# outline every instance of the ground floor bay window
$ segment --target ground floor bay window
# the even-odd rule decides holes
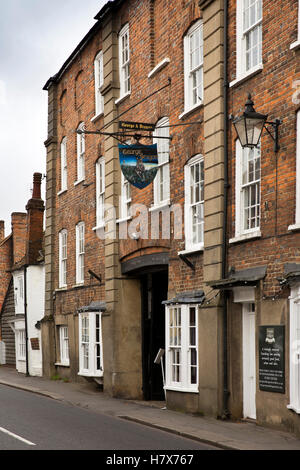
[[[199,306],[195,305],[181,304],[183,305],[166,306],[166,389],[184,392],[198,392],[198,312]]]
[[[290,305],[290,402],[287,408],[291,409],[300,415],[300,285],[291,288]]]
[[[16,357],[18,361],[26,361],[26,340],[25,329],[18,329],[20,330],[16,330]]]
[[[97,312],[85,312],[79,314],[79,375],[91,377],[103,377],[103,349],[102,336],[101,313]]]

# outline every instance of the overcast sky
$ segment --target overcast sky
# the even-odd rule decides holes
[[[0,0],[1,11],[0,20],[0,211],[0,220],[5,220],[7,236],[11,229],[10,215],[13,212],[24,212],[26,204],[31,195],[33,172],[46,173],[46,150],[43,144],[47,137],[47,92],[42,89],[48,78],[58,72],[61,66],[95,22],[94,17],[106,2],[106,0],[51,0],[51,2],[43,0]]]

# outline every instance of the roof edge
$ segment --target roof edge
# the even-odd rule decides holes
[[[86,45],[94,36],[97,33],[101,26],[101,21],[97,21],[79,43],[63,64],[59,71],[55,75],[50,77],[45,84],[42,89],[48,91],[52,83],[56,83],[60,80],[62,76],[70,66],[73,62],[77,56]]]

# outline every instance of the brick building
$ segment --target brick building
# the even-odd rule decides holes
[[[266,130],[263,131],[259,148],[242,148],[231,120],[228,124],[228,188],[227,275],[224,280],[216,283],[218,288],[223,286],[228,296],[228,314],[229,408],[232,416],[238,418],[242,416],[255,419],[260,423],[285,427],[299,434],[299,389],[297,382],[299,375],[298,347],[298,324],[299,252],[298,186],[299,134],[299,94],[297,90],[300,68],[299,49],[300,13],[299,2],[295,0],[273,3],[265,0],[228,1],[228,12],[227,115],[233,118],[243,113],[249,92],[256,111],[268,115],[267,122],[281,121],[279,128],[279,151],[275,150],[274,141]],[[267,128],[274,138],[276,128],[267,124]]]
[[[47,154],[46,273],[46,300],[43,324],[44,370],[49,376],[56,372],[73,379],[81,376],[95,380],[114,396],[147,399],[164,399],[160,366],[153,363],[159,348],[165,349],[166,397],[168,407],[218,416],[254,418],[259,422],[285,426],[298,432],[297,369],[290,360],[289,323],[297,321],[296,308],[288,296],[297,297],[299,204],[296,192],[296,122],[298,97],[293,84],[299,68],[298,0],[288,0],[278,14],[269,0],[196,0],[172,2],[168,0],[115,0],[107,3],[95,18],[96,22],[58,72],[45,85],[49,98]],[[127,182],[120,170],[118,141],[135,143],[129,132],[120,135],[119,120],[154,124],[153,142],[157,143],[159,166],[154,183],[140,190]],[[239,146],[231,117],[243,113],[247,92],[251,92],[256,110],[269,115],[269,122],[280,117],[279,136],[280,152],[274,152],[274,143],[265,130],[259,149],[246,150]],[[274,333],[281,341],[279,355],[285,366],[285,385],[282,380],[282,369],[262,372],[262,342],[258,336],[265,334],[273,348]],[[150,134],[143,133],[140,143],[153,143]],[[271,392],[272,379],[277,388],[280,393]],[[291,380],[295,394],[290,400]],[[290,328],[297,342],[295,327]]]
[[[1,261],[0,270],[1,284],[0,333],[0,363],[15,367],[19,372],[42,376],[42,363],[41,338],[39,322],[43,317],[44,311],[44,282],[43,227],[44,204],[41,198],[41,174],[35,173],[33,180],[33,194],[26,206],[27,213],[12,213],[11,218],[12,233],[0,242],[0,253]],[[2,238],[4,234],[4,223],[1,221]]]

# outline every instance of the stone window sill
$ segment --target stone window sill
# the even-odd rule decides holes
[[[122,102],[128,97],[131,95],[131,92],[129,92],[124,95],[118,98],[115,102],[116,105],[118,105]]]
[[[261,232],[262,231],[258,230],[256,231],[255,231],[243,234],[230,239],[228,244],[232,244],[255,239],[261,237]]]
[[[96,231],[101,230],[105,228],[105,222],[103,222],[103,223],[96,226],[91,229],[94,231]]]
[[[201,108],[203,105],[203,101],[201,101],[201,102],[188,109],[186,109],[183,113],[179,115],[179,119],[183,119],[193,112],[199,108]]]
[[[68,367],[69,369],[70,365],[70,364],[65,363],[61,363],[57,362],[56,364],[55,362],[55,366],[64,367]]]
[[[103,372],[96,373],[88,372],[89,371],[85,372],[82,371],[77,373],[78,376],[89,377],[95,377],[95,378],[99,377],[103,377]]]
[[[174,386],[166,386],[163,388],[167,391],[173,391],[187,393],[199,393],[198,387],[197,389],[182,388]]]
[[[250,70],[242,74],[234,80],[228,84],[230,88],[242,83],[255,75],[259,73],[263,70],[263,66],[264,65],[260,64],[254,67]]]
[[[126,216],[128,217],[121,218],[117,220],[116,221],[117,224],[121,224],[121,223],[129,221],[133,219],[133,217],[131,216]]]
[[[74,186],[76,186],[85,181],[85,178],[83,178],[79,180],[75,182],[74,181]]]
[[[203,245],[197,247],[183,250],[178,252],[178,255],[187,255],[200,253],[204,251],[204,244],[201,244]]]
[[[170,63],[170,59],[167,57],[166,57],[153,68],[148,75],[148,78],[152,78],[155,75],[166,66]]]
[[[298,39],[298,40],[291,44],[290,47],[291,50],[295,50],[300,49],[300,39]]]
[[[289,231],[295,231],[300,230],[300,223],[296,223],[296,224],[292,225],[291,224],[288,228]]]
[[[168,200],[160,204],[154,205],[153,206],[149,208],[149,212],[153,212],[163,210],[165,208],[170,207],[170,200]]]
[[[64,189],[62,190],[57,193],[57,196],[59,196],[67,192],[67,189]]]
[[[104,111],[102,111],[96,115],[92,118],[91,117],[91,122],[93,122],[93,123],[97,121],[99,119],[104,116]]]

